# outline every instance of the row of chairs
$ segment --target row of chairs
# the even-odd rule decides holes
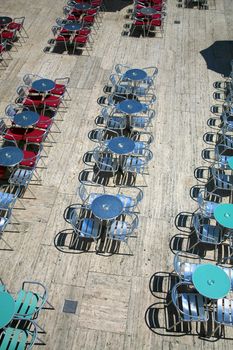
[[[89,56],[94,42],[93,37],[96,33],[100,26],[102,17],[101,11],[103,7],[103,0],[95,0],[88,2],[81,2],[73,0],[68,2],[68,3],[63,9],[64,14],[67,18],[57,18],[56,22],[56,26],[52,27],[54,38],[48,41],[49,45],[52,45],[53,49],[53,52],[67,52],[73,54],[81,52],[85,49]],[[74,6],[78,5],[76,4],[87,5],[87,9],[78,9]]]
[[[79,176],[80,185],[78,189],[78,195],[81,200],[80,204],[73,204],[66,208],[64,215],[65,221],[71,225],[73,231],[71,237],[69,248],[73,248],[77,245],[77,241],[81,238],[93,239],[96,243],[96,248],[99,252],[99,246],[98,241],[103,242],[103,238],[108,241],[127,243],[130,253],[132,252],[128,244],[128,238],[134,234],[138,226],[139,221],[137,213],[139,212],[138,207],[142,200],[143,196],[143,192],[140,185],[136,186],[136,178],[138,174],[143,176],[148,173],[148,165],[153,156],[150,146],[154,139],[153,135],[146,129],[152,126],[152,120],[156,114],[152,107],[156,100],[154,93],[156,76],[158,71],[156,67],[148,67],[143,70],[147,72],[146,78],[137,84],[132,84],[125,76],[125,72],[132,67],[119,64],[115,68],[115,73],[110,75],[108,84],[104,86],[104,91],[106,95],[101,97],[106,99],[105,105],[98,98],[98,102],[102,107],[99,115],[96,119],[97,129],[90,131],[89,138],[98,145],[94,149],[85,153],[83,157],[83,161],[88,167],[81,172]],[[104,194],[116,196],[123,204],[123,213],[114,219],[108,221],[106,225],[93,214],[91,205],[95,199]],[[134,149],[130,154],[122,156],[118,156],[112,152],[108,147],[109,142],[117,137],[126,137],[134,141]],[[117,109],[119,101],[127,101],[140,101],[143,106],[143,110],[141,114],[135,114],[131,115],[130,125],[128,125],[128,116]],[[134,183],[128,183],[127,177],[134,177]],[[118,181],[118,177],[124,178],[121,184]],[[147,100],[152,102],[147,104]]]
[[[204,9],[208,9],[208,0],[177,0],[178,4],[177,5],[178,7],[191,8]]]
[[[17,41],[21,47],[23,41],[24,43],[26,38],[28,38],[28,35],[24,27],[24,25],[25,17],[19,17],[17,18],[13,18],[10,23],[9,21],[7,24],[0,24],[0,64],[1,62],[3,68],[9,67],[8,66],[7,60],[11,60],[13,58],[12,57],[9,51],[13,46],[17,51],[17,47],[16,43]]]
[[[184,231],[189,232],[188,239],[188,243],[185,250],[178,251],[174,260],[174,269],[180,280],[173,288],[171,294],[171,301],[175,307],[179,315],[178,323],[183,322],[206,322],[211,318],[215,321],[215,326],[211,335],[216,335],[217,330],[226,326],[233,326],[233,320],[231,316],[233,301],[229,295],[217,300],[211,300],[198,293],[193,284],[192,276],[196,269],[202,264],[206,264],[205,256],[207,251],[214,249],[214,256],[213,261],[217,262],[218,266],[225,271],[230,280],[230,293],[233,289],[232,250],[233,247],[232,230],[224,227],[217,222],[214,215],[215,208],[222,203],[232,203],[232,197],[233,183],[232,170],[228,162],[230,157],[233,156],[233,148],[232,129],[230,125],[230,121],[232,117],[232,101],[231,97],[233,70],[231,76],[226,81],[220,82],[215,82],[214,87],[218,90],[214,93],[214,97],[223,94],[226,100],[222,100],[221,113],[208,121],[208,125],[215,128],[217,132],[205,133],[204,140],[212,145],[212,148],[203,150],[202,155],[203,159],[210,163],[210,166],[197,168],[194,173],[195,177],[202,182],[202,186],[195,187],[197,194],[193,197],[196,199],[198,207],[194,213],[180,213],[176,219],[176,227]],[[221,261],[216,256],[217,249],[221,246],[223,246]],[[211,112],[216,112],[216,108],[211,108]]]
[[[10,292],[5,284],[0,283],[0,293],[9,293],[14,298],[15,304],[15,310],[13,318],[3,329],[0,329],[0,349],[32,349],[34,344],[46,345],[42,340],[38,338],[38,332],[42,332],[45,333],[44,329],[37,323],[42,309],[53,309],[53,306],[48,301],[48,292],[46,287],[41,283],[33,281],[24,281],[19,291],[15,294]]]
[[[0,193],[0,206],[1,210],[0,231],[1,235],[9,223],[11,223],[12,211],[18,198],[21,198],[28,187],[33,177],[37,183],[41,184],[41,179],[37,171],[38,163],[42,161],[42,168],[46,167],[44,160],[47,155],[44,145],[52,146],[54,142],[53,132],[61,132],[57,125],[57,114],[61,115],[61,108],[65,111],[67,107],[65,97],[70,101],[70,96],[67,90],[69,82],[69,78],[59,78],[54,81],[54,88],[49,93],[43,94],[37,92],[32,89],[32,82],[41,78],[40,76],[32,74],[28,74],[23,77],[24,86],[17,87],[17,95],[15,103],[9,104],[5,110],[5,117],[0,120],[1,146],[12,146],[20,149],[23,153],[23,160],[16,166],[10,167],[0,166],[0,179],[2,187]],[[15,118],[17,114],[24,111],[32,111],[38,113],[38,120],[36,124],[28,127],[18,126],[15,122]],[[51,131],[52,127],[54,127],[54,131]]]
[[[157,36],[158,33],[161,37],[163,35],[164,27],[164,22],[166,14],[166,0],[134,0],[133,9],[128,9],[128,16],[131,18],[132,22],[124,25],[125,29],[129,30],[129,35],[134,36],[137,34],[141,34],[145,37],[146,36]],[[144,8],[147,12],[151,8],[151,13],[145,12],[143,14]]]

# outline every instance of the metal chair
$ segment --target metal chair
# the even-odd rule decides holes
[[[73,204],[71,205],[65,209],[63,216],[65,221],[71,225],[74,231],[77,235],[77,238],[82,237],[80,238],[92,239],[96,242],[100,236],[101,234],[101,228],[102,230],[101,222],[95,218],[87,217],[88,213],[90,214],[90,210],[86,205],[78,204]]]
[[[182,322],[207,322],[209,318],[208,308],[207,303],[207,299],[198,293],[192,286],[189,282],[178,282],[172,289],[172,294],[171,292],[172,299],[171,301],[175,307],[179,315],[179,320],[168,329],[174,328],[178,324]]]
[[[121,64],[116,64],[115,67],[115,71],[119,78],[124,80],[125,82],[125,79],[123,77],[124,73],[131,68],[129,65]]]
[[[109,240],[121,242],[125,243],[128,247],[130,254],[134,255],[133,254],[128,244],[128,238],[137,230],[139,222],[138,216],[134,213],[127,213],[126,221],[124,220],[118,219],[111,221],[111,222],[107,227],[107,237]]]
[[[154,141],[154,136],[149,132],[134,130],[136,131],[133,131],[131,136],[135,143],[135,147],[132,153],[132,154],[137,155],[143,155],[145,149],[148,149],[153,141]]]
[[[9,349],[10,350],[32,349],[37,339],[37,326],[34,321],[29,321],[24,319],[20,319],[17,323],[19,325],[15,327],[11,326],[4,328],[0,334],[0,349],[3,350]],[[24,327],[20,328],[20,323],[23,323],[22,322],[28,326]],[[14,318],[12,322],[15,322]]]
[[[202,216],[205,217],[209,218],[213,218],[215,208],[222,202],[222,196],[219,195],[214,193],[208,192],[206,188],[204,189],[199,191],[197,199],[198,205]]]
[[[123,117],[113,113],[113,114],[110,113],[108,109],[109,108],[103,108],[102,110],[101,108],[100,115],[96,118],[96,122],[95,120],[97,126],[101,126],[114,131],[118,133],[119,131],[122,135],[123,133],[123,131],[126,127],[126,118]],[[102,125],[100,124],[102,121]]]
[[[21,288],[18,292],[15,301],[15,318],[23,318],[29,320],[36,320],[40,312],[47,303],[52,309],[52,305],[48,301],[48,292],[46,287],[42,283],[34,281],[23,281]],[[40,326],[37,327],[41,328]]]
[[[92,189],[93,186],[87,186],[83,184],[81,184],[78,189],[78,194],[80,198],[85,206],[90,207],[93,201],[93,200],[102,195],[105,193],[105,187],[96,185],[95,188],[95,190],[99,189],[99,192],[93,192]]]
[[[98,147],[94,149],[93,156],[95,160],[96,163],[95,168],[96,166],[96,177],[101,173],[108,174],[112,176],[114,182],[115,177],[119,167],[119,164],[116,158],[114,158],[112,153],[103,151]]]
[[[204,217],[199,213],[194,213],[193,218],[193,231],[196,235],[197,240],[190,248],[190,250],[200,243],[211,245],[214,245],[215,249],[215,254],[218,245],[222,244],[225,239],[223,231],[220,227],[213,224],[211,222],[209,218]]]
[[[218,164],[216,164],[214,163],[209,169],[210,174],[208,182],[206,185],[207,190],[208,188],[211,184],[212,181],[213,183],[213,191],[211,192],[219,191],[223,192],[229,195],[233,189],[233,175],[227,174],[226,171],[218,168]]]
[[[155,111],[151,109],[149,109],[145,114],[139,115],[132,115],[130,119],[130,123],[131,127],[141,130],[147,130],[147,128],[152,126],[152,121],[155,117]]]
[[[143,197],[143,192],[140,188],[135,186],[130,188],[127,186],[119,186],[118,192],[116,195],[121,201],[123,205],[123,211],[126,213],[130,213],[135,212],[135,210],[138,206],[141,201],[142,201]]]
[[[222,299],[218,299],[214,304],[214,308],[213,312],[214,316],[214,320],[216,324],[215,332],[221,327],[228,326],[232,327],[233,325],[233,301],[232,299],[224,298]]]
[[[201,258],[197,255],[189,253],[183,252],[179,252],[175,255],[173,263],[174,267],[174,270],[182,281],[192,282],[192,275],[197,267],[201,264]]]

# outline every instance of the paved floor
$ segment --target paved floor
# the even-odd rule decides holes
[[[72,98],[68,111],[60,124],[61,134],[54,134],[57,143],[50,149],[46,161],[47,169],[39,169],[43,182],[43,186],[31,186],[37,199],[23,199],[26,210],[14,210],[15,216],[20,223],[20,232],[4,232],[4,239],[13,246],[14,251],[0,250],[0,276],[11,291],[18,291],[23,280],[39,280],[48,287],[50,300],[56,310],[41,313],[40,322],[48,332],[43,338],[46,343],[45,349],[51,350],[78,349],[92,350],[115,349],[145,350],[154,349],[230,349],[231,341],[221,340],[215,343],[202,340],[195,336],[181,336],[164,332],[165,336],[157,335],[149,330],[145,322],[145,312],[150,305],[159,301],[149,291],[149,279],[156,271],[172,272],[173,255],[169,248],[170,238],[175,234],[174,219],[178,212],[196,210],[195,202],[190,199],[189,190],[196,183],[192,173],[196,167],[202,164],[201,151],[205,146],[201,136],[209,129],[206,122],[210,115],[209,109],[212,103],[213,82],[222,78],[220,73],[209,70],[200,52],[218,41],[230,41],[233,30],[233,4],[231,0],[211,0],[210,10],[204,10],[176,8],[176,0],[168,0],[164,38],[134,38],[121,36],[124,23],[129,22],[124,17],[130,4],[119,11],[104,13],[102,26],[95,37],[94,47],[90,57],[46,54],[42,51],[52,36],[51,30],[56,18],[62,16],[63,0],[38,1],[20,0],[1,0],[1,14],[18,17],[26,15],[25,26],[30,37],[16,52],[12,52],[13,59],[6,70],[0,72],[0,110],[2,115],[7,104],[14,101],[16,94],[16,87],[22,84],[22,77],[27,73],[34,73],[50,78],[71,76],[70,91]],[[155,141],[152,147],[154,157],[151,163],[148,187],[144,189],[144,200],[141,207],[140,222],[137,238],[132,238],[130,242],[134,255],[121,254],[108,257],[99,256],[94,253],[64,254],[55,249],[53,241],[56,233],[66,228],[62,215],[66,206],[77,201],[78,174],[84,167],[81,155],[95,146],[87,137],[88,132],[95,127],[94,120],[99,110],[96,100],[102,93],[103,86],[116,63],[130,64],[136,67],[157,66],[159,71],[156,87],[158,100],[156,108],[157,116],[153,129]],[[76,314],[66,314],[62,312],[65,299],[78,301]],[[230,60],[232,56],[230,45],[223,56]],[[222,53],[220,52],[219,67],[214,68],[221,68]],[[122,247],[120,253],[127,253],[127,249]],[[217,57],[220,51],[214,51]],[[2,240],[1,248],[5,247]]]

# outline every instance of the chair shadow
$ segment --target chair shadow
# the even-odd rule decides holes
[[[78,254],[90,252],[95,252],[95,249],[91,251],[91,247],[93,243],[93,241],[94,240],[80,237],[77,236],[72,229],[65,229],[56,234],[55,238],[54,239],[54,245],[56,249],[64,253],[74,254]]]
[[[113,0],[109,1],[105,0],[104,3],[105,7],[105,11],[108,12],[115,12],[120,11],[124,8],[130,5],[131,4],[133,4],[133,1],[131,0]]]
[[[154,273],[151,277],[149,283],[149,288],[152,295],[157,298],[160,299],[166,300],[169,292],[176,283],[178,283],[179,279],[177,275],[172,273],[159,271],[159,272]]]
[[[197,239],[195,233],[186,234],[182,233],[184,234],[177,234],[172,237],[169,243],[169,247],[171,251],[174,255],[179,252],[190,253],[197,255],[198,255],[203,259],[206,257],[207,249],[206,245],[200,243],[200,241],[196,246],[195,244],[197,243]],[[210,250],[213,250],[213,247],[210,247]]]
[[[230,62],[233,56],[233,41],[228,41],[224,40],[222,41],[215,41],[212,45],[205,49],[201,51],[200,52],[206,62],[207,66],[208,69],[220,74],[221,74],[225,77],[229,76],[231,71],[231,67]]]
[[[204,190],[205,186],[203,185],[198,185],[200,184],[196,185],[195,185],[190,188],[190,198],[194,200],[195,201],[199,200],[198,199],[199,192],[202,190]]]

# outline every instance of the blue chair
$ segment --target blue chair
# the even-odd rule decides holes
[[[222,196],[219,195],[214,193],[208,192],[206,188],[204,189],[199,191],[197,199],[198,204],[200,212],[201,212],[202,216],[210,218],[213,218],[215,208],[222,202]]]
[[[201,258],[197,255],[185,252],[179,252],[175,255],[173,264],[174,266],[174,270],[177,274],[181,280],[192,283],[192,275],[196,269],[201,263]]]

